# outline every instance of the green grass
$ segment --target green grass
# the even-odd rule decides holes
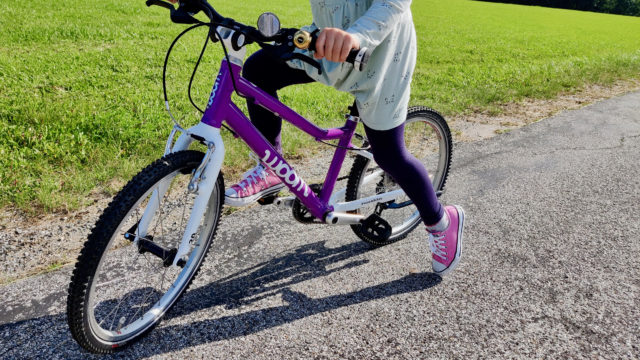
[[[165,52],[170,42],[185,26],[170,24],[166,9],[144,7],[144,1],[114,0],[90,2],[76,0],[47,4],[30,0],[6,0],[0,15],[0,27],[3,37],[0,50],[0,207],[12,206],[34,213],[78,208],[90,202],[92,190],[113,192],[135,173],[162,153],[165,140],[172,125],[163,109],[160,75]],[[449,115],[492,109],[498,104],[529,98],[550,98],[562,92],[573,91],[588,83],[608,84],[618,79],[637,78],[640,71],[640,18],[460,0],[414,0],[413,11],[419,42],[419,58],[412,90],[412,103],[429,105]],[[338,126],[351,97],[316,84],[283,90],[281,97],[284,102],[322,126]],[[204,38],[204,31],[195,31],[180,43],[170,64],[169,85],[174,110],[185,124],[196,124],[199,115],[188,105],[186,86]],[[262,11],[273,11],[279,15],[284,26],[293,27],[309,23],[311,15],[307,3],[290,0],[274,0],[269,2],[213,2],[222,14],[253,24]],[[201,106],[206,101],[221,55],[219,48],[211,44],[196,79],[194,97]],[[314,144],[307,136],[286,126],[284,143],[287,156],[307,156]],[[226,172],[232,172],[248,164],[245,145],[227,135]]]

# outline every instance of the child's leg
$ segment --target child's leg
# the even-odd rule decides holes
[[[243,76],[250,81],[271,95],[277,98],[277,91],[285,86],[310,82],[314,81],[303,71],[291,68],[286,64],[279,61],[266,54],[262,49],[252,55],[246,62],[243,69]],[[279,178],[270,170],[258,163],[254,168],[246,172],[238,183],[234,184],[225,191],[225,202],[232,206],[245,206],[263,197],[278,193],[284,186]],[[247,100],[250,119],[259,131],[264,135],[267,140],[273,144],[277,151],[282,152],[280,132],[282,119],[265,109]]]
[[[429,241],[432,254],[432,266],[434,271],[442,276],[457,267],[461,254],[464,219],[464,210],[458,206],[442,206],[439,202],[425,168],[416,158],[407,151],[404,141],[404,124],[390,130],[380,131],[369,129],[365,124],[365,129],[375,161],[386,172],[392,176],[416,206],[429,232]]]
[[[384,131],[374,130],[365,125],[365,129],[376,163],[395,180],[417,207],[422,219],[426,225],[432,225],[438,223],[444,214],[443,206],[439,202],[425,168],[405,147],[404,136],[404,123],[396,128]]]
[[[243,76],[257,86],[271,95],[277,98],[277,91],[289,85],[309,83],[315,81],[307,75],[305,71],[291,68],[286,64],[270,56],[261,49],[248,58],[243,69]],[[256,127],[265,137],[269,141],[276,147],[276,150],[281,151],[281,140],[280,136],[282,119],[267,110],[248,101],[247,103],[249,115],[251,120]]]

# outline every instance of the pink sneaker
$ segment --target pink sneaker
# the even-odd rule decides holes
[[[445,217],[436,225],[426,227],[429,233],[429,241],[432,254],[432,267],[434,272],[440,275],[444,275],[453,270],[458,264],[461,254],[463,234],[464,218],[464,210],[459,206],[445,206]]]
[[[225,191],[225,204],[238,207],[247,205],[265,196],[277,193],[285,186],[281,181],[272,171],[261,164],[244,173],[242,180],[238,183],[233,185]]]

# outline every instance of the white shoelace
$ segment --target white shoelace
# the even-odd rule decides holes
[[[444,237],[444,235],[434,236],[433,234],[429,234],[429,243],[432,253],[443,258],[446,262],[447,259],[445,251],[446,247]]]
[[[260,177],[266,182],[267,174],[262,164],[258,164],[257,166],[243,174],[243,179],[237,184],[243,192],[247,186],[251,185],[252,180],[254,184],[258,184]]]

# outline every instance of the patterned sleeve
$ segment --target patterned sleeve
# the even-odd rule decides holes
[[[397,24],[405,13],[410,10],[411,0],[374,0],[369,9],[349,27],[346,31],[355,36],[360,40],[361,47],[365,47],[374,48],[381,43]]]
[[[304,30],[310,33],[318,29],[318,28],[315,23],[313,23],[309,25],[303,26],[302,25],[301,30]]]

